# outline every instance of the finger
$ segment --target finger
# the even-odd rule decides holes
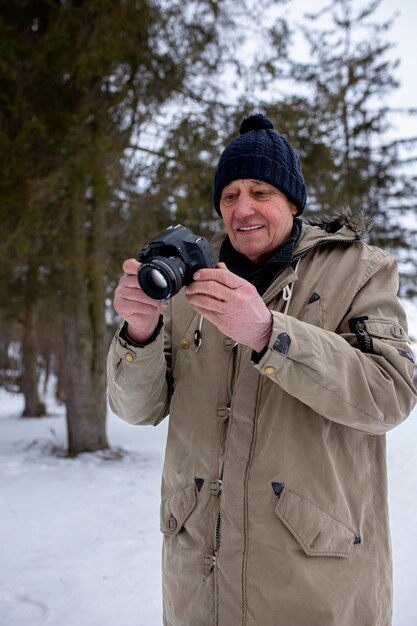
[[[131,258],[124,261],[122,268],[126,275],[136,275],[140,266],[140,264],[136,259],[132,258]]]
[[[118,288],[122,288],[121,287],[133,290],[141,290],[140,286],[138,282],[137,275],[128,274],[124,274],[120,279],[118,284]]]
[[[159,302],[149,297],[139,286],[136,276],[128,275],[125,274],[120,280],[115,292],[115,297],[136,302],[143,302],[157,306]]]
[[[197,305],[192,304],[192,307],[195,312],[201,316],[202,316],[207,320],[213,323],[215,323],[216,320],[219,314],[217,312],[213,312],[206,309]]]
[[[195,281],[186,287],[185,294],[188,297],[202,296],[221,301],[225,301],[229,298],[230,300],[230,288],[219,282],[215,281]]]
[[[193,278],[196,282],[205,281],[214,281],[223,285],[231,289],[237,289],[242,286],[242,279],[231,272],[227,268],[223,263],[223,267],[219,267],[214,269],[210,268],[204,268],[199,270],[194,274]]]
[[[132,323],[132,316],[138,319],[141,317],[145,318],[149,316],[155,317],[158,314],[165,308],[167,303],[153,300],[149,298],[145,294],[141,294],[141,298],[134,298],[124,297],[123,293],[117,292],[115,295],[113,303],[114,308],[118,313],[122,317]]]
[[[140,305],[146,305],[151,307],[155,310],[156,309],[162,309],[167,305],[167,301],[156,300],[147,295],[143,290],[138,287],[136,288],[132,288],[129,286],[120,285],[116,290],[114,295],[124,301],[130,301],[136,303]]]
[[[123,317],[135,315],[147,316],[148,315],[155,315],[158,308],[149,303],[140,303],[137,301],[120,298],[115,298],[114,302],[114,306],[115,310],[121,313]]]
[[[199,294],[186,294],[187,300],[192,307],[196,310],[198,309],[205,312],[210,311],[219,314],[224,314],[225,310],[225,301],[215,297],[210,296],[206,293]]]

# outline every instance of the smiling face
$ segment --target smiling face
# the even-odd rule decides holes
[[[262,181],[251,179],[238,179],[224,187],[220,201],[220,208],[226,229],[233,247],[257,265],[263,263],[272,255],[275,250],[289,239],[293,226],[293,219],[297,212],[297,208],[288,200],[284,194],[271,185]]]

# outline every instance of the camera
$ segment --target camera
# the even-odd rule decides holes
[[[145,246],[138,254],[138,259],[142,264],[138,271],[138,281],[141,288],[147,295],[156,300],[168,300],[185,286],[192,282],[194,273],[200,268],[216,268],[216,263],[209,242],[204,237],[195,235],[189,228],[179,225],[170,227]]]

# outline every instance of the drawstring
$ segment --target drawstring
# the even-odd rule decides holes
[[[293,292],[294,284],[294,282],[290,283],[284,287],[282,295],[283,299],[286,303],[284,311],[285,316],[288,312]],[[301,258],[299,258],[295,266],[294,271],[296,275],[298,267],[298,266],[301,260]]]
[[[293,284],[295,283],[289,283],[291,284],[285,286],[283,290],[282,297],[286,304],[284,312],[284,314],[287,314],[292,294]]]
[[[204,317],[200,314],[199,319],[198,328],[195,330],[194,335],[194,343],[196,347],[195,351],[198,352],[202,344],[202,328],[204,320]],[[233,347],[234,348],[239,344],[235,340]]]
[[[202,315],[200,315],[199,320],[198,328],[195,330],[194,337],[194,342],[196,347],[196,351],[197,353],[202,344],[202,328],[204,319]]]

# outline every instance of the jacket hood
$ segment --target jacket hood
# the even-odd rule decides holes
[[[327,233],[333,234],[346,227],[354,233],[356,239],[363,239],[372,227],[372,219],[363,210],[353,211],[347,206],[332,212],[321,212],[306,219],[306,223],[319,227]]]

